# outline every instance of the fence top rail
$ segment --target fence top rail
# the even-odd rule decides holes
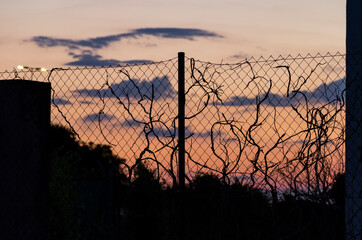
[[[200,63],[204,64],[208,64],[222,66],[237,66],[241,64],[248,63],[254,64],[270,62],[287,61],[303,60],[312,59],[318,59],[338,57],[344,57],[348,54],[344,53],[337,52],[333,53],[328,52],[324,54],[318,53],[313,55],[309,53],[305,55],[299,54],[295,56],[289,54],[286,56],[280,55],[276,57],[271,55],[268,57],[263,56],[257,57],[244,58],[238,62],[232,63],[225,63],[222,59],[220,63],[201,60],[186,56],[184,60],[189,61],[192,59]],[[54,67],[47,70],[48,73],[55,70],[62,70],[66,71],[79,70],[106,69],[115,68],[125,68],[139,66],[147,66],[161,64],[165,64],[169,62],[177,61],[177,55],[176,57],[164,60],[158,61],[142,60],[135,62],[127,62],[116,65],[102,66],[76,66]],[[6,70],[0,71],[0,75],[7,74],[13,74],[16,72],[30,72],[33,70],[26,69],[18,71],[15,67],[13,70]]]
[[[99,66],[73,66],[53,67],[48,69],[43,73],[48,73],[52,71],[58,70],[59,71],[63,70],[64,71],[85,70],[92,70],[116,68],[124,68],[140,66],[156,65],[161,64],[165,64],[169,62],[173,62],[177,60],[177,56],[169,59],[157,61],[146,60],[142,60],[132,61],[121,63],[117,65]],[[12,70],[6,70],[0,71],[0,74],[13,74],[16,72],[34,72],[34,70],[30,69],[24,69],[18,70],[15,68]]]
[[[235,66],[246,63],[263,63],[268,62],[289,61],[301,60],[314,59],[321,59],[326,58],[341,57],[345,57],[346,55],[345,53],[341,53],[337,51],[336,53],[332,53],[328,52],[325,54],[318,53],[314,55],[313,55],[309,53],[304,56],[300,54],[298,54],[294,56],[290,54],[286,56],[280,55],[277,57],[275,57],[271,55],[268,57],[261,56],[258,58],[254,57],[246,58],[238,62],[234,63],[224,63],[223,59],[220,63],[211,62],[187,57],[186,56],[186,60],[190,60],[193,59],[198,62],[205,64],[209,64],[223,66]]]

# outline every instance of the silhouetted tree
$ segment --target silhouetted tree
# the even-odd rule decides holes
[[[121,188],[121,184],[126,181],[126,177],[122,171],[121,164],[125,161],[114,154],[113,155],[110,146],[90,143],[83,143],[77,140],[74,133],[69,129],[63,126],[57,125],[52,125],[50,129],[50,219],[51,235],[52,239],[88,239],[100,237],[109,224],[105,219],[106,212],[110,210],[105,205],[112,204],[101,200],[101,196],[107,194],[111,191],[113,196],[113,204],[118,204],[120,197],[116,195],[120,192],[107,188],[111,183],[116,188]],[[118,206],[111,206],[112,209]]]
[[[77,150],[79,146],[73,133],[64,127],[59,125],[52,125],[50,128],[50,174],[50,229],[51,239],[74,239],[77,230],[76,221],[70,221],[74,218],[73,214],[76,207],[76,203],[77,195],[73,188],[77,177],[74,166]]]

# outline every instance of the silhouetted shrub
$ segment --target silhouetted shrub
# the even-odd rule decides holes
[[[292,239],[314,239],[318,240],[323,239],[329,240],[334,239],[344,239],[345,228],[344,225],[344,199],[345,195],[344,178],[344,174],[337,174],[331,189],[329,192],[330,196],[330,200],[326,201],[312,201],[308,199],[298,198],[288,195],[284,195],[284,199],[279,203],[276,209],[277,223],[278,224],[279,236],[283,236]]]
[[[268,224],[270,224],[271,209],[268,198],[262,191],[237,182],[230,184],[232,185],[224,184],[216,175],[210,174],[200,174],[195,177],[191,187],[187,192],[187,203],[186,207],[187,217],[187,225],[186,229],[189,239],[268,239]]]
[[[330,194],[331,198],[336,205],[341,207],[344,208],[345,204],[345,175],[344,173],[340,173],[335,176],[334,182],[330,191]]]

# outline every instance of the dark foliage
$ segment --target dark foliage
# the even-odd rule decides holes
[[[336,205],[344,209],[345,203],[345,175],[344,173],[340,173],[338,174],[337,174],[334,180],[334,183],[330,191],[331,199],[334,201],[335,205]]]
[[[193,187],[188,189],[186,209],[188,221],[186,231],[190,239],[268,239],[270,229],[269,225],[271,217],[271,211],[268,198],[258,189],[252,188],[237,182],[227,185],[221,182],[217,176],[210,174],[197,175],[193,182]]]
[[[109,187],[111,186],[119,188],[126,178],[121,169],[120,165],[124,160],[113,154],[109,146],[90,143],[82,143],[76,140],[75,134],[71,130],[59,125],[53,125],[50,129],[50,219],[51,239],[96,239],[106,231],[109,227],[105,221],[108,203],[104,201],[98,196],[110,194]],[[113,199],[117,198],[112,188],[111,193]]]
[[[51,126],[50,201],[51,199],[50,211],[51,239],[98,239],[178,239],[180,220],[179,215],[181,210],[184,217],[183,231],[186,239],[236,239],[264,240],[273,239],[344,239],[344,174],[338,174],[330,191],[330,200],[326,202],[318,202],[287,195],[276,204],[271,204],[270,195],[264,190],[244,185],[236,180],[227,184],[214,174],[200,174],[194,177],[185,191],[185,196],[181,198],[176,188],[172,189],[158,179],[155,171],[142,161],[135,165],[133,178],[129,182],[121,167],[124,160],[113,154],[109,146],[90,143],[82,143],[76,140],[75,135],[68,129],[61,126]],[[183,200],[183,209],[179,208],[180,200]]]
[[[155,176],[155,172],[149,169],[145,163],[140,162],[135,169],[135,179],[129,184],[127,192],[123,193],[124,197],[122,202],[124,213],[122,217],[123,223],[121,234],[125,239],[167,239],[165,235],[165,227],[167,227],[171,218],[168,211],[169,205],[167,198],[168,191],[163,189],[162,185]]]
[[[285,200],[278,204],[276,211],[276,220],[278,232],[278,236],[283,237],[282,239],[336,239],[344,239],[344,226],[343,211],[332,205],[332,206],[321,203],[313,202],[309,200],[297,200],[288,196]]]

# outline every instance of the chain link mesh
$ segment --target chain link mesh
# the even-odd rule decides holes
[[[337,174],[345,172],[346,96],[346,54],[329,54],[317,55],[258,58],[246,59],[235,64],[218,64],[187,58],[185,63],[186,133],[186,178],[190,182],[195,175],[202,173],[214,173],[227,183],[238,181],[268,190],[274,199],[278,199],[281,193],[318,201],[327,201],[329,191]],[[115,153],[126,160],[125,169],[131,180],[133,167],[141,161],[147,161],[153,169],[157,170],[159,178],[171,184],[177,184],[178,144],[177,123],[178,115],[177,88],[178,58],[154,63],[107,67],[54,68],[46,73],[28,70],[0,72],[0,79],[27,79],[52,83],[52,122],[70,127],[81,141],[111,145]]]
[[[276,190],[291,191],[300,194],[324,191],[331,181],[335,173],[344,172],[345,96],[345,55],[337,53],[324,55],[268,58],[250,59],[234,64],[217,64],[186,58],[186,124],[187,174],[190,180],[196,173],[212,171],[229,182],[234,178]],[[46,73],[28,70],[1,73],[1,79],[35,79],[39,81],[48,81],[52,83],[52,122],[68,126],[77,134],[80,140],[111,145],[119,156],[126,159],[131,165],[140,160],[147,160],[160,170],[160,175],[165,178],[176,179],[177,171],[177,58],[152,64],[130,65],[114,67],[55,68]]]
[[[345,80],[345,60],[342,54],[320,56],[306,56],[251,59],[235,64],[214,64],[191,60],[189,71],[191,83],[200,83],[205,85],[194,87],[194,93],[187,97],[187,112],[192,112],[200,106],[207,106],[198,116],[186,123],[190,130],[196,133],[188,139],[189,161],[189,173],[195,173],[206,170],[216,172],[227,181],[234,178],[251,183],[260,187],[268,187],[274,194],[287,191],[292,194],[320,197],[328,190],[333,178],[336,174],[344,171],[345,104],[344,100]]]

